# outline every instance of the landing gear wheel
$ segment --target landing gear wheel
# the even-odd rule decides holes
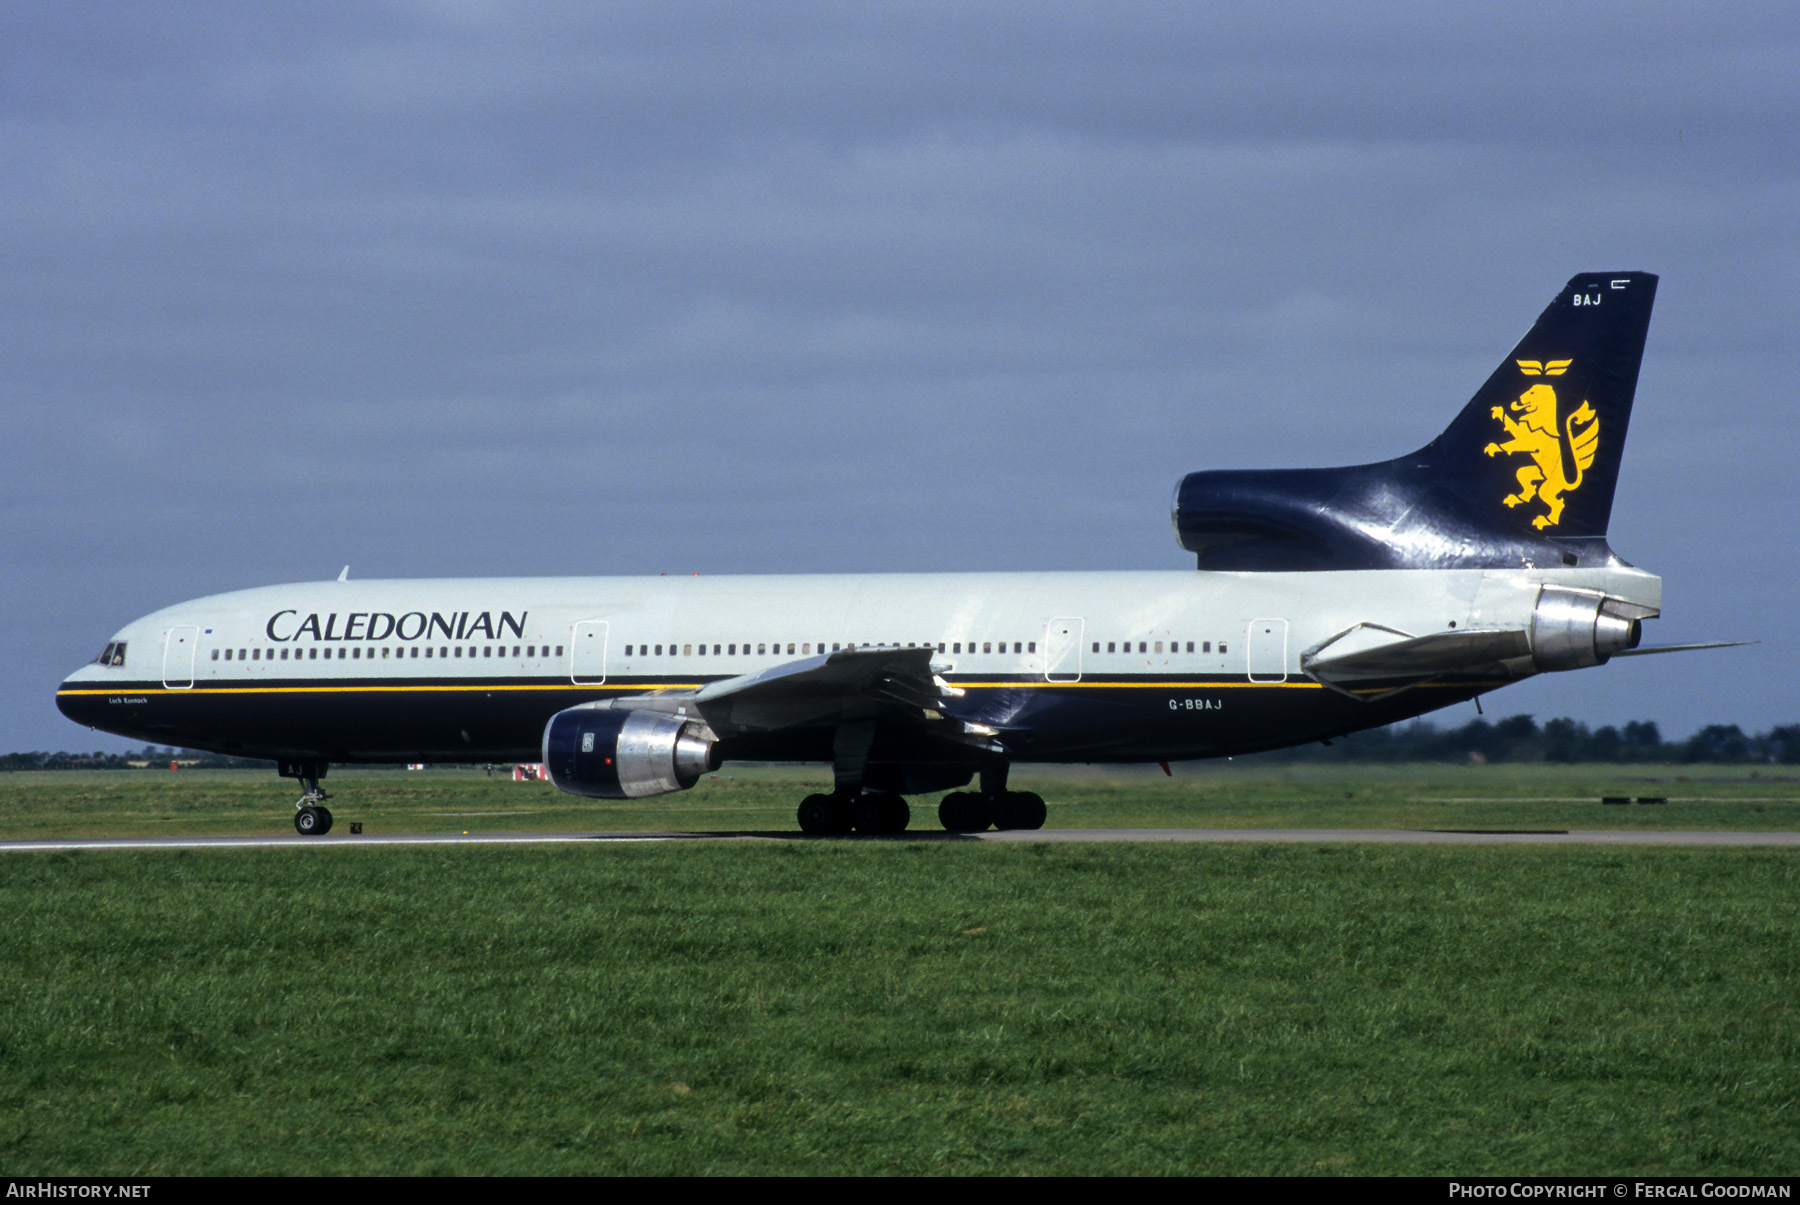
[[[799,825],[803,832],[813,835],[840,835],[850,832],[851,809],[846,801],[836,796],[824,794],[809,795],[799,806],[798,813]]]
[[[333,819],[329,809],[319,806],[309,806],[300,807],[296,813],[294,822],[297,832],[303,836],[321,836],[329,832],[332,825]]]
[[[992,809],[984,796],[970,792],[954,792],[945,796],[940,803],[938,812],[940,824],[949,832],[978,832],[986,830],[990,824]]]
[[[901,796],[884,792],[870,792],[857,797],[852,806],[853,825],[858,833],[891,835],[903,832],[910,821],[910,807]]]
[[[1002,797],[994,811],[995,828],[1003,830],[1034,830],[1042,828],[1047,817],[1047,806],[1042,797],[1033,792],[1009,792]]]

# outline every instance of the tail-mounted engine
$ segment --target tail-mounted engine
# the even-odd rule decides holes
[[[705,723],[657,712],[588,706],[568,709],[553,716],[545,727],[542,758],[554,786],[565,792],[587,797],[609,799],[638,798],[691,788],[703,774],[717,768],[716,739]]]
[[[1325,686],[1367,703],[1427,681],[1460,674],[1483,675],[1498,673],[1517,676],[1595,666],[1638,647],[1642,619],[1657,615],[1657,608],[1606,596],[1600,592],[1559,586],[1541,586],[1528,617],[1518,610],[1508,626],[1440,630],[1420,636],[1370,621],[1354,624],[1301,653],[1302,673]]]
[[[1533,666],[1540,671],[1562,671],[1604,664],[1611,656],[1637,647],[1641,638],[1641,619],[1657,613],[1651,608],[1610,598],[1597,592],[1545,585],[1541,591],[1531,618],[1530,641]]]

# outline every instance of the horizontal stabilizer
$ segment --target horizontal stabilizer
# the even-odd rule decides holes
[[[1745,646],[1760,643],[1760,641],[1720,641],[1661,646],[1642,647],[1614,652],[1611,656],[1622,657]]]

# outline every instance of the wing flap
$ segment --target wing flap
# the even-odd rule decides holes
[[[694,695],[691,703],[717,731],[765,731],[811,724],[838,724],[878,718],[926,719],[947,692],[931,670],[931,647],[850,649],[791,661],[754,673],[709,684]]]

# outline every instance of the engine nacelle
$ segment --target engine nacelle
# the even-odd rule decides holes
[[[716,738],[703,722],[656,712],[619,710],[592,706],[571,708],[552,716],[543,732],[543,760],[553,784],[562,791],[586,797],[609,799],[639,798],[691,788],[703,774],[717,767]]]
[[[1605,663],[1613,654],[1637,647],[1641,638],[1640,618],[1650,610],[1609,598],[1598,592],[1546,585],[1541,591],[1531,619],[1530,638],[1533,665],[1540,671],[1558,671],[1589,667]]]

